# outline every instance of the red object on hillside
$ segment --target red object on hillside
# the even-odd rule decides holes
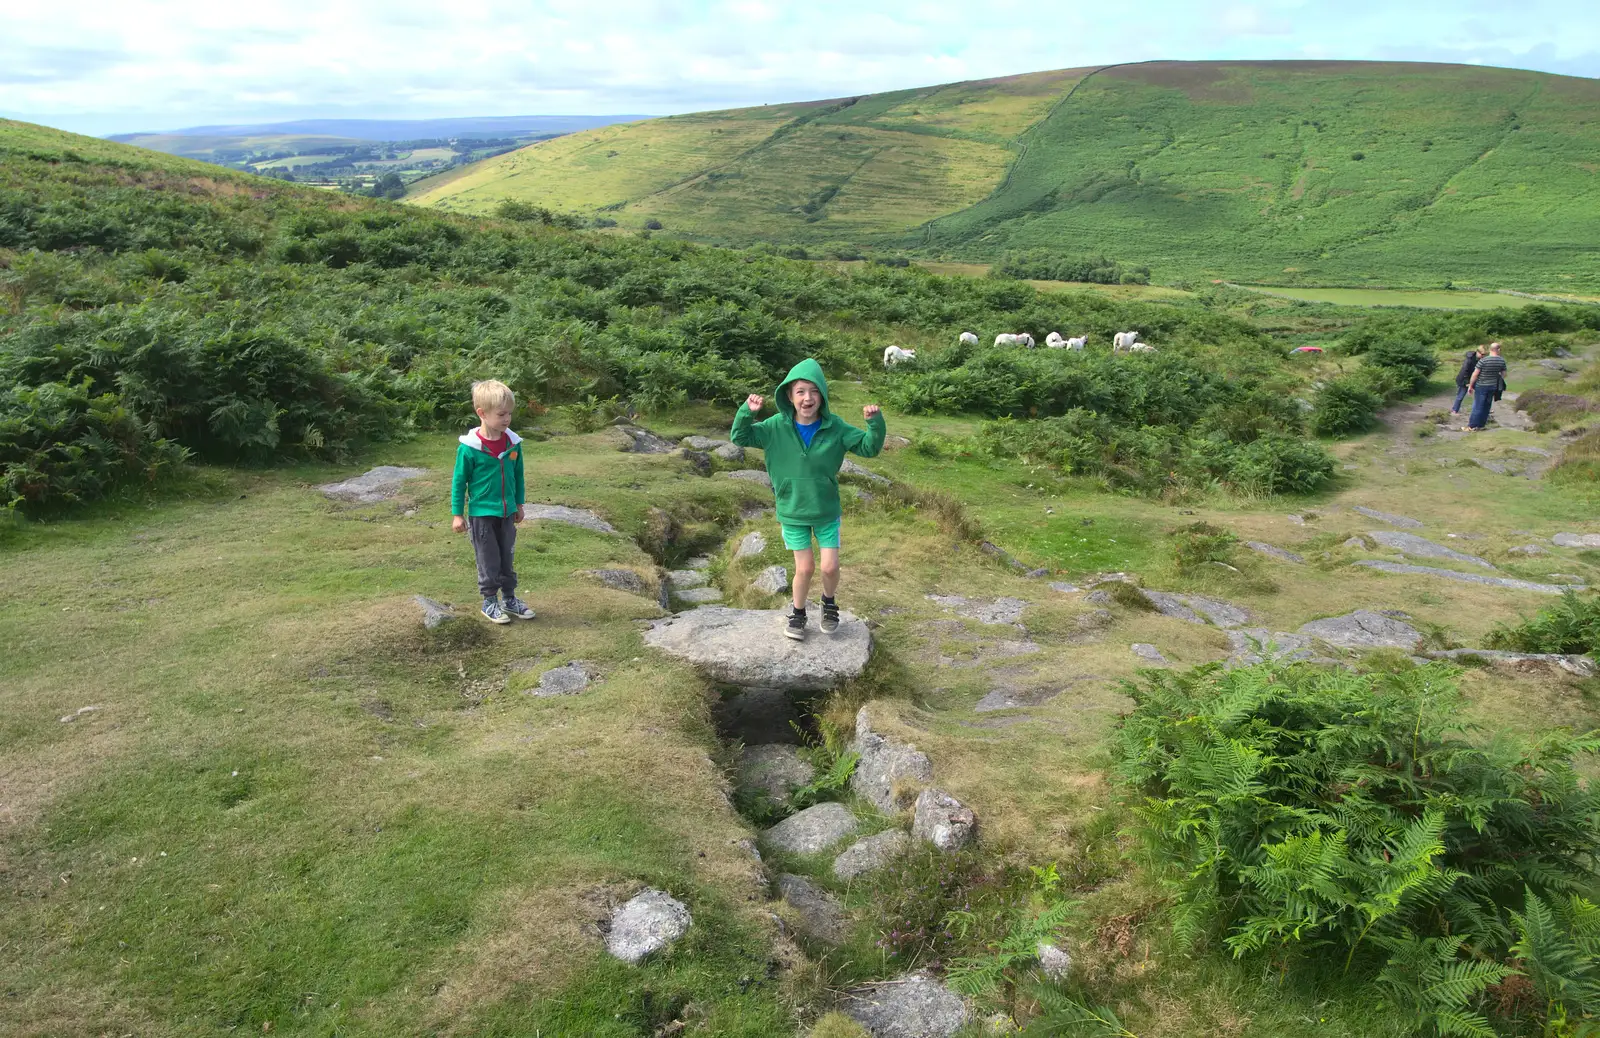
[[[1290,353],[1297,353],[1320,354],[1324,352],[1323,348],[1318,346],[1301,346],[1293,349]]]

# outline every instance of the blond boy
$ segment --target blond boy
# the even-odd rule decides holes
[[[522,438],[508,428],[514,408],[514,395],[502,382],[488,380],[475,383],[472,389],[473,406],[481,424],[459,438],[452,488],[453,531],[468,532],[475,553],[483,616],[496,624],[509,624],[513,617],[532,621],[536,613],[514,595],[517,579],[513,566],[516,526],[524,520],[525,489]]]

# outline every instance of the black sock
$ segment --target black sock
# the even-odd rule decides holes
[[[820,598],[824,605],[836,605],[835,597],[824,595]]]
[[[792,606],[793,611],[796,615],[800,615],[802,616],[806,614],[806,608],[803,606]]]

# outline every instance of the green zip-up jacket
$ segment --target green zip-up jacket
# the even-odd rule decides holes
[[[741,404],[733,422],[731,438],[734,443],[764,449],[767,472],[773,484],[778,521],[794,525],[816,525],[832,522],[842,515],[837,476],[847,451],[866,458],[878,455],[884,443],[887,426],[881,414],[871,418],[865,431],[842,420],[829,409],[827,384],[819,363],[809,358],[794,366],[774,393],[778,414],[757,422],[746,404]],[[793,405],[786,391],[790,383],[801,380],[816,384],[822,396],[818,427],[808,449],[795,428]]]
[[[509,430],[505,433],[509,442],[504,454],[497,456],[488,452],[475,429],[459,438],[451,491],[452,515],[510,517],[525,501],[524,468],[522,438]]]

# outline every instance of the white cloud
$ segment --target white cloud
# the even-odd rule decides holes
[[[1600,38],[1600,10],[1573,0],[1527,0],[1513,8],[1493,0],[1417,0],[1402,6],[1376,0],[1245,0],[1219,9],[1167,0],[1117,8],[1021,0],[884,2],[880,0],[813,0],[803,5],[760,0],[270,0],[248,6],[201,0],[84,0],[53,4],[0,0],[0,111],[95,133],[312,116],[408,116],[526,114],[659,113],[844,95],[1044,69],[1165,58],[1180,59],[1329,57],[1480,61],[1587,75],[1600,74],[1600,54],[1580,44]]]

